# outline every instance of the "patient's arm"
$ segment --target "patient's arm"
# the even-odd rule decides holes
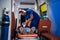
[[[26,24],[29,28],[30,27],[31,21],[32,20],[27,20]]]

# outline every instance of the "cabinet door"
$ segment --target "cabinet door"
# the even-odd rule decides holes
[[[14,12],[12,12],[12,16],[11,23],[11,37],[15,36],[14,35],[15,25],[16,27],[15,23],[15,19]]]
[[[50,32],[51,24],[50,20],[40,20],[38,28],[39,33],[40,32],[44,30],[48,31],[49,32]]]

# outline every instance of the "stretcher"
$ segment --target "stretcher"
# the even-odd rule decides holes
[[[31,37],[38,37],[38,34],[18,34],[20,33],[17,34],[18,38],[20,38]]]

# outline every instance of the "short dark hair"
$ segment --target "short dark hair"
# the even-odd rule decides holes
[[[22,11],[19,11],[20,14]]]

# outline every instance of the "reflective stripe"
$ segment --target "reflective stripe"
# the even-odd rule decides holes
[[[4,22],[2,23],[11,23],[6,21]]]

